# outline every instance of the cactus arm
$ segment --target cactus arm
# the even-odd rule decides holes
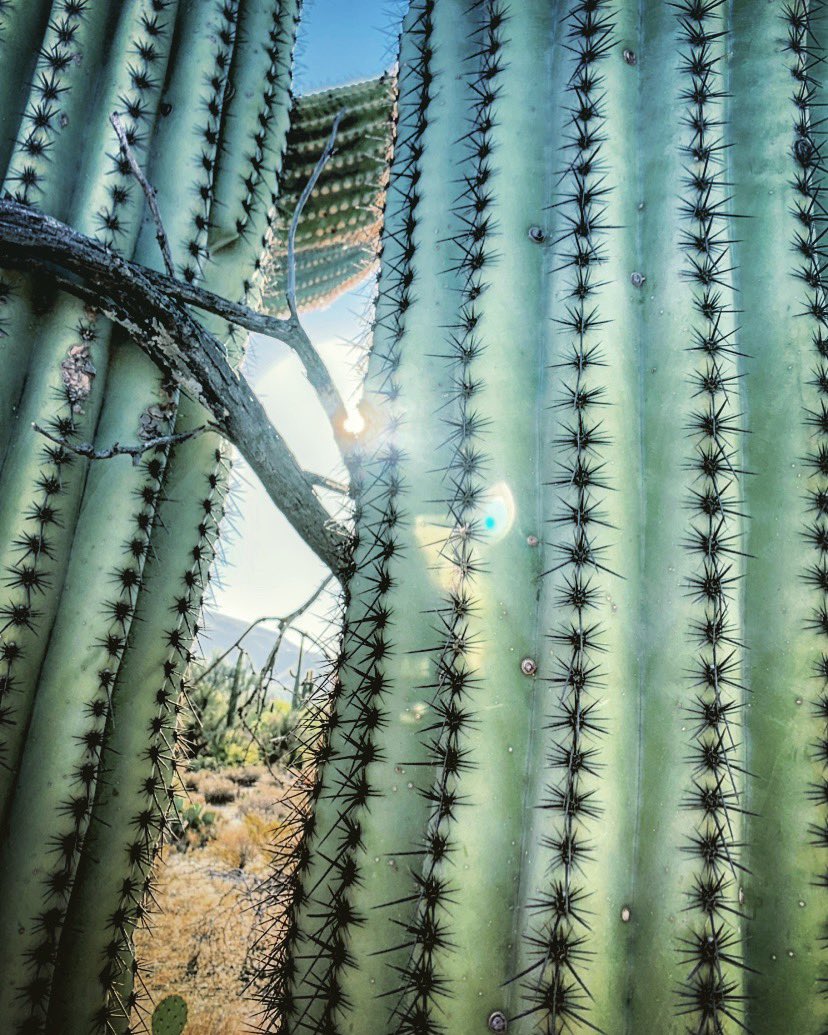
[[[730,89],[742,99],[738,145],[732,153],[737,210],[752,213],[738,233],[743,242],[739,288],[743,349],[750,354],[747,405],[753,431],[746,446],[752,475],[745,484],[750,554],[745,590],[750,700],[748,765],[757,776],[751,783],[747,860],[751,875],[746,882],[745,910],[750,919],[745,961],[753,968],[747,990],[762,1002],[751,1021],[757,1035],[781,1031],[819,1032],[826,1028],[828,1005],[818,986],[825,978],[825,795],[824,624],[825,602],[820,531],[824,522],[818,499],[826,484],[817,460],[825,439],[814,416],[823,408],[819,372],[824,366],[826,323],[817,314],[826,294],[817,256],[809,257],[801,242],[815,241],[816,228],[799,214],[813,214],[820,175],[810,147],[822,147],[821,116],[810,72],[826,27],[823,14],[810,35],[808,11],[819,7],[796,2],[785,7],[756,8],[741,2],[734,5],[735,48]],[[811,285],[804,281],[803,271],[817,276]]]
[[[330,158],[304,210],[296,239],[298,300],[301,306],[335,298],[348,286],[367,273],[374,259],[390,139],[393,77],[385,75],[377,80],[299,97],[294,110],[285,163],[277,229],[271,250],[264,302],[269,311],[282,313],[285,306],[286,231],[299,197],[310,176],[330,130],[332,119],[341,114],[336,140],[336,153]]]
[[[241,682],[244,670],[244,664],[247,656],[243,650],[239,649],[234,669],[233,678],[230,691],[224,725],[226,730],[232,729],[236,722],[237,714],[236,714],[241,686]],[[297,694],[294,689],[294,696]]]

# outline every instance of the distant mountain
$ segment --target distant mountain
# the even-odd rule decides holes
[[[251,624],[222,613],[212,613],[207,618],[206,627],[199,637],[200,652],[208,660],[214,653],[221,653],[229,649]],[[244,637],[242,646],[257,668],[263,667],[278,635],[278,631],[263,624],[257,626]],[[290,629],[283,638],[274,675],[277,680],[288,684],[292,682],[299,658],[300,637]],[[320,651],[306,640],[302,658],[302,672],[312,669],[317,673],[325,667],[325,660]],[[235,660],[235,650],[231,657]]]

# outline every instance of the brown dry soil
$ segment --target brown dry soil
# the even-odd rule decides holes
[[[247,987],[255,965],[256,943],[262,929],[261,883],[269,874],[269,847],[288,813],[283,802],[289,779],[257,767],[216,772],[186,773],[184,782],[189,800],[216,814],[208,841],[198,829],[187,830],[179,843],[166,846],[156,867],[157,882],[151,927],[136,934],[136,955],[141,965],[145,990],[140,1015],[134,1018],[136,1031],[148,1028],[152,1004],[173,993],[187,1001],[189,1019],[183,1035],[245,1035],[257,1027],[256,1006]]]

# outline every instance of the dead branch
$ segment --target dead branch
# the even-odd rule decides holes
[[[114,128],[120,144],[121,149],[128,162],[131,171],[143,191],[156,226],[156,236],[166,269],[170,277],[174,277],[175,271],[170,247],[157,201],[157,192],[147,180],[138,162],[130,145],[127,132],[120,119],[118,113],[114,112],[110,117],[110,121]]]
[[[84,236],[67,225],[11,200],[0,200],[0,265],[49,274],[58,286],[74,294],[126,329],[132,339],[188,394],[210,412],[217,430],[240,450],[274,502],[305,541],[332,570],[341,575],[347,564],[348,531],[328,515],[288,446],[270,422],[263,407],[245,378],[230,367],[222,342],[204,328],[177,298],[159,289],[143,268],[123,258],[100,242]]]
[[[170,434],[149,439],[142,443],[130,445],[123,445],[117,442],[105,449],[98,449],[91,443],[72,443],[63,437],[52,434],[34,421],[31,427],[40,434],[68,451],[91,460],[104,460],[123,455],[130,455],[134,466],[138,465],[143,454],[149,451],[185,441],[204,432],[218,429],[209,423],[186,432]]]

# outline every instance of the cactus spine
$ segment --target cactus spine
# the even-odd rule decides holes
[[[106,445],[203,424],[201,410],[167,386],[136,346],[61,294],[42,317],[30,304],[44,289],[23,277],[8,277],[5,329],[14,339],[14,374],[2,383],[13,405],[3,412],[2,535],[6,576],[3,587],[3,807],[6,811],[2,851],[0,1027],[11,1032],[108,1032],[129,1030],[133,991],[132,929],[141,918],[153,856],[168,804],[180,683],[195,633],[223,505],[226,463],[212,435],[154,452],[137,467],[117,460],[93,466],[35,434],[28,424],[35,418],[55,435]],[[85,0],[55,0],[47,22],[15,5],[0,14],[0,47],[26,24],[31,35],[14,39],[34,67],[26,110],[19,95],[23,72],[3,117],[4,130],[25,111],[5,172],[5,188],[152,266],[161,267],[153,225],[142,217],[143,197],[118,149],[109,114],[120,111],[135,153],[157,190],[178,276],[255,304],[260,258],[266,246],[290,108],[289,72],[298,5],[294,0],[221,0],[185,5],[158,0],[113,5]],[[81,144],[86,144],[80,178],[66,175]],[[243,341],[232,338],[227,347],[238,360]],[[88,122],[86,140],[76,129]]]
[[[826,631],[828,313],[824,284],[823,4],[804,1],[682,0],[674,4],[412,0],[402,34],[394,153],[387,195],[375,325],[363,410],[369,421],[356,483],[356,536],[338,678],[319,713],[318,765],[281,858],[282,941],[269,963],[265,1011],[282,1032],[390,1035],[483,1032],[817,1035],[826,1028]]]

